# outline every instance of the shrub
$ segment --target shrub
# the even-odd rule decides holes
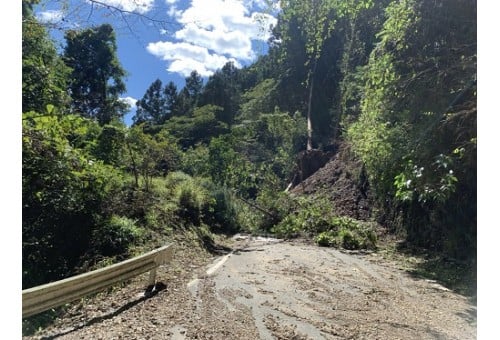
[[[338,234],[340,241],[341,246],[346,249],[352,250],[356,249],[360,249],[361,244],[362,242],[351,230],[347,229],[341,229]]]
[[[127,253],[128,248],[134,243],[139,240],[143,234],[143,230],[136,226],[136,221],[130,219],[125,217],[113,216],[111,218],[105,221],[92,232],[92,241],[95,251],[102,256],[113,256]]]
[[[189,179],[178,184],[175,191],[175,195],[178,205],[178,212],[179,216],[196,225],[200,224],[202,216],[202,212],[204,208],[209,202],[208,192],[192,178],[190,176]]]
[[[210,204],[206,206],[203,212],[203,218],[204,222],[211,226],[212,230],[230,233],[239,231],[238,215],[237,210],[237,206],[235,205],[233,196],[229,189],[222,187],[215,186],[212,182],[209,194],[210,198]]]
[[[330,231],[324,231],[326,232],[322,232],[315,237],[314,240],[319,246],[324,246],[329,247],[336,246],[337,244],[336,234],[334,232]]]
[[[317,199],[300,197],[290,200],[292,212],[287,215],[274,227],[270,230],[278,235],[278,237],[296,237],[303,233],[313,235],[332,229],[333,226],[330,219],[332,209],[331,208],[331,204],[325,199]]]
[[[376,246],[376,234],[373,225],[369,222],[360,221],[346,216],[335,216],[332,211],[331,204],[328,200],[320,198],[319,199],[299,197],[291,200],[291,212],[282,219],[272,230],[278,237],[288,238],[301,236],[301,235],[313,237],[314,241],[321,246],[327,246],[342,247],[346,249],[374,249]]]

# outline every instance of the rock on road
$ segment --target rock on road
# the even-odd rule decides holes
[[[240,237],[239,248],[190,273],[191,277],[170,276],[171,283],[155,297],[137,303],[119,312],[112,311],[100,317],[94,318],[95,322],[84,322],[83,326],[63,331],[59,327],[51,330],[51,337],[65,339],[476,339],[475,313],[476,307],[463,297],[432,281],[416,278],[375,256],[349,254],[330,248],[322,248],[298,242],[284,242],[273,239]]]

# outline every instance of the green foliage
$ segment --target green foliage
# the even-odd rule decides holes
[[[177,113],[175,112],[178,99],[177,87],[171,80],[163,89],[161,80],[157,79],[149,86],[143,98],[136,102],[137,108],[136,113],[133,118],[134,125],[145,123],[153,127],[163,124],[168,119]]]
[[[208,144],[211,138],[214,138],[229,131],[226,124],[217,119],[218,114],[222,111],[222,108],[214,105],[206,105],[204,106],[195,108],[192,116],[177,116],[170,119],[167,122],[164,126],[163,132],[168,134],[176,138],[179,145],[185,150],[200,143]]]
[[[48,104],[54,105],[58,107],[65,107],[69,102],[69,98],[66,92],[66,85],[70,69],[66,66],[58,55],[54,44],[50,39],[46,31],[44,26],[37,22],[29,9],[29,13],[23,14],[22,33],[22,112],[34,111],[42,113],[45,111]],[[27,3],[23,0],[23,10]]]
[[[283,10],[283,20],[288,21],[296,20],[298,25],[303,33],[304,37],[304,45],[306,53],[308,56],[308,64],[320,57],[324,41],[329,37],[335,25],[336,21],[331,15],[335,5],[333,1],[307,1],[289,0],[287,1],[282,1],[280,5]],[[295,37],[286,31],[287,26],[283,26],[282,35],[286,41]]]
[[[224,232],[230,232],[239,230],[233,196],[229,190],[214,183],[209,179],[198,177],[192,177],[182,172],[177,171],[169,174],[165,179],[164,185],[167,190],[163,197],[164,200],[168,200],[174,204],[169,207],[176,207],[172,211],[177,215],[185,226],[193,225],[198,226],[204,224],[209,225],[213,231]]]
[[[281,186],[284,186],[289,177],[294,165],[294,155],[303,148],[305,144],[305,138],[304,131],[306,123],[304,118],[297,114],[292,117],[287,113],[282,112],[277,109],[272,113],[259,115],[257,120],[252,121],[248,120],[237,126],[232,128],[233,138],[237,138],[240,145],[236,146],[238,153],[253,163],[261,165],[256,170],[261,178],[267,176],[276,176],[281,182]]]
[[[324,199],[320,200],[300,197],[294,200],[295,206],[289,214],[276,226],[271,230],[280,236],[287,237],[295,237],[302,233],[316,234],[317,233],[328,230],[330,227],[330,222],[329,217],[331,210],[331,203]]]
[[[265,79],[254,87],[245,92],[242,96],[241,113],[239,117],[240,121],[251,120],[257,120],[260,114],[265,113],[270,113],[274,111],[274,107],[273,105],[277,84],[275,79]]]
[[[203,80],[196,70],[193,70],[189,76],[185,78],[185,84],[184,88],[180,91],[176,99],[174,107],[174,115],[181,116],[191,116],[195,107],[197,107],[199,103],[203,87]]]
[[[84,136],[88,126],[86,120],[79,117],[69,116],[56,117],[41,116],[35,113],[24,115],[23,124],[23,229],[23,287],[27,287],[61,278],[71,273],[88,250],[92,241],[91,232],[105,214],[103,208],[106,202],[121,185],[120,174],[100,161],[93,159],[84,149],[76,148],[71,142],[70,138]],[[85,145],[84,140],[76,138],[72,141],[79,145]],[[83,134],[74,134],[79,131]]]
[[[192,176],[197,176],[204,177],[209,176],[210,171],[209,156],[209,151],[208,147],[202,144],[200,144],[193,147],[195,148],[191,147],[184,152],[182,156],[182,163],[181,167],[182,171]]]
[[[112,27],[108,24],[104,24],[97,27],[80,30],[72,30],[65,32],[66,44],[64,51],[64,61],[72,70],[70,77],[69,88],[71,95],[73,112],[89,117],[94,118],[102,125],[110,123],[114,118],[121,118],[127,109],[127,105],[119,99],[119,95],[127,90],[122,79],[126,74],[119,62],[117,55],[116,37]]]
[[[105,256],[113,256],[117,254],[123,255],[127,253],[129,247],[139,240],[144,233],[142,229],[136,225],[136,221],[130,219],[126,217],[122,217],[114,215],[105,220],[92,231],[92,249],[98,254]]]
[[[222,186],[237,188],[239,194],[245,197],[255,196],[257,189],[257,172],[254,165],[237,152],[233,147],[235,140],[233,136],[229,135],[224,135],[212,139],[209,146],[209,160],[210,168],[209,173],[214,182]]]
[[[394,184],[396,188],[395,198],[399,200],[404,201],[411,201],[416,199],[419,202],[425,203],[431,201],[442,203],[446,201],[455,190],[458,179],[454,174],[452,167],[453,158],[440,154],[436,158],[430,171],[416,165],[410,160],[407,165],[406,171],[395,176]]]
[[[198,226],[201,221],[202,213],[203,209],[209,202],[208,192],[193,179],[189,178],[188,180],[182,181],[176,186],[175,197],[178,203],[178,214],[183,218]]]
[[[454,256],[465,252],[473,253],[475,248],[475,207],[476,203],[475,164],[476,113],[475,94],[476,53],[475,48],[475,3],[464,1],[445,1],[438,4],[431,1],[419,2],[408,0],[390,3],[386,9],[386,19],[377,37],[379,41],[372,52],[367,66],[362,70],[365,83],[362,93],[361,114],[358,120],[348,127],[348,137],[353,143],[355,151],[365,163],[370,182],[384,211],[402,217],[388,222],[395,228],[401,220],[410,241],[423,246],[444,250]],[[460,218],[449,218],[450,210],[459,212]],[[471,24],[462,25],[463,21]]]
[[[349,217],[333,215],[332,211],[331,204],[327,199],[317,198],[296,197],[292,202],[292,206],[289,212],[276,226],[271,229],[277,236],[286,238],[295,237],[302,235],[307,235],[312,236],[318,245],[325,246],[341,247],[347,249],[375,249],[377,239],[374,225],[369,222],[364,222],[353,219]]]
[[[135,177],[136,187],[139,187],[139,177],[142,177],[145,190],[149,192],[154,176],[165,175],[169,172],[176,170],[180,161],[180,152],[175,143],[174,144],[168,134],[164,134],[152,136],[143,132],[142,126],[138,125],[129,129],[125,138],[126,144],[125,163],[127,167],[131,169]]]
[[[221,70],[217,70],[212,76],[210,76],[201,94],[200,106],[211,104],[214,105],[219,106],[221,109],[216,116],[217,119],[231,127],[235,116],[238,110],[240,99],[240,70],[236,68],[232,61],[224,65]]]
[[[314,239],[317,244],[321,246],[334,247],[341,247],[348,250],[367,249],[375,249],[377,239],[375,231],[370,226],[365,223],[358,222],[356,223],[352,223],[351,227],[340,226],[335,229],[322,232],[317,235]]]
[[[94,149],[94,153],[98,159],[102,160],[105,163],[119,167],[124,163],[125,143],[126,132],[123,126],[108,125],[102,126],[102,130],[97,138],[97,142]]]

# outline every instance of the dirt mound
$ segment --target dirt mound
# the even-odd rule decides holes
[[[335,152],[331,154],[329,161],[315,172],[289,191],[293,194],[300,195],[302,194],[324,196],[331,200],[333,204],[333,209],[336,214],[350,217],[361,220],[367,220],[371,218],[372,214],[371,210],[372,202],[368,180],[362,162],[355,157],[348,143],[342,142],[335,148]]]
[[[327,163],[333,155],[333,153],[325,153],[320,150],[314,149],[312,150],[306,150],[299,153],[296,157],[295,161],[296,163],[295,172],[291,182],[291,188],[296,186],[308,178]]]

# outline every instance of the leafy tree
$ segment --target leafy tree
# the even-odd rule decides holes
[[[147,123],[151,125],[161,125],[173,115],[177,107],[178,98],[176,85],[171,80],[163,89],[161,80],[157,79],[150,86],[141,100],[137,101],[137,110],[133,120],[134,124],[138,124]]]
[[[177,86],[171,81],[169,81],[165,87],[163,92],[164,92],[166,107],[169,112],[169,117],[167,117],[167,119],[175,114],[176,109],[178,105],[178,99]]]
[[[263,113],[269,113],[274,110],[273,101],[276,94],[277,82],[273,79],[265,79],[254,87],[245,92],[242,96],[242,100],[239,120],[254,120],[258,119],[259,115]]]
[[[117,48],[115,35],[112,27],[108,24],[104,24],[97,27],[80,30],[72,30],[65,32],[66,44],[64,51],[64,61],[72,70],[69,85],[70,94],[72,99],[72,111],[87,117],[95,118],[102,125],[109,123],[115,118],[122,118],[128,106],[119,99],[119,95],[125,91],[125,84],[122,79],[125,75],[116,55]]]
[[[68,75],[70,71],[64,64],[61,59],[57,54],[54,44],[48,35],[45,28],[38,22],[32,13],[32,2],[23,1],[22,44],[22,112],[32,111],[41,112],[46,112],[47,105],[62,107],[68,104],[69,98],[66,92],[66,84]]]
[[[339,2],[339,10],[342,14],[339,18],[332,38],[340,42],[342,49],[342,56],[338,58],[339,82],[336,99],[332,108],[333,113],[332,122],[332,136],[334,140],[342,136],[343,130],[359,116],[364,84],[364,66],[368,63],[370,54],[377,41],[376,32],[381,30],[384,19],[385,9],[390,1],[386,0],[367,2],[360,2],[354,0]]]
[[[192,116],[183,116],[171,118],[164,126],[164,130],[167,134],[176,138],[179,145],[185,150],[200,143],[207,144],[209,143],[211,138],[219,136],[221,134],[228,132],[228,126],[223,122],[219,121],[216,117],[220,115],[222,108],[214,105],[206,105],[198,108],[195,108]]]
[[[476,3],[467,1],[419,2],[409,0],[391,3],[386,10],[387,18],[378,34],[379,42],[370,57],[365,73],[365,85],[359,120],[351,125],[348,132],[357,152],[365,162],[372,184],[384,206],[384,211],[402,211],[402,218],[410,240],[418,244],[447,251],[455,256],[471,253],[475,243],[475,181],[476,119],[475,80],[476,76],[475,23]],[[456,211],[457,221],[450,217],[450,211]],[[462,26],[465,21],[472,24]]]
[[[303,132],[306,126],[306,120],[298,113],[292,116],[285,112],[282,112],[276,108],[273,113],[259,114],[257,118],[253,120],[246,120],[233,128],[232,133],[235,139],[240,140],[234,147],[241,155],[253,163],[263,167],[262,170],[273,174],[277,179],[276,189],[283,187],[290,176],[294,163],[295,155],[304,148],[306,141]]]
[[[256,166],[236,151],[233,146],[236,144],[236,139],[233,135],[226,134],[216,138],[212,138],[208,148],[209,152],[208,163],[210,166],[209,172],[211,177],[216,184],[229,187],[237,190],[239,195],[248,198],[255,198],[258,191],[258,176]]]
[[[175,144],[167,136],[165,137],[160,134],[152,136],[143,132],[143,127],[139,125],[130,128],[126,136],[126,145],[127,151],[125,160],[134,175],[136,188],[139,188],[139,178],[142,177],[143,181],[144,189],[147,193],[151,190],[153,178],[156,176],[165,175],[169,172],[176,169],[180,161],[180,157],[179,152]]]
[[[339,134],[339,124],[342,116],[341,105],[343,88],[342,78],[347,74],[346,69],[347,65],[344,60],[358,56],[365,39],[369,44],[367,48],[371,48],[369,37],[374,35],[369,31],[373,27],[368,27],[362,42],[358,42],[359,38],[356,23],[360,20],[362,25],[366,23],[359,19],[370,20],[374,16],[366,15],[374,6],[374,2],[370,0],[356,1],[321,1],[287,1],[282,3],[283,11],[280,17],[275,33],[281,54],[280,62],[281,73],[277,89],[279,94],[279,107],[290,112],[300,111],[306,115],[308,122],[307,130],[308,138],[307,149],[311,149],[314,145],[323,145],[331,143]],[[364,60],[357,60],[356,66],[361,66]]]
[[[124,126],[108,124],[102,127],[101,133],[97,136],[95,145],[93,149],[93,154],[100,160],[101,160],[106,164],[112,165],[117,168],[122,168],[124,165],[124,159],[126,139],[126,130]]]

